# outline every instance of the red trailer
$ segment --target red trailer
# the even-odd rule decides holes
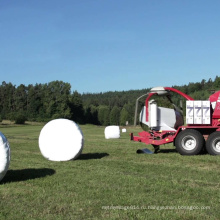
[[[220,155],[220,91],[217,92],[211,95],[208,100],[194,100],[193,98],[174,88],[166,87],[156,87],[151,89],[147,96],[144,106],[140,114],[140,122],[148,126],[150,130],[141,132],[136,136],[131,132],[131,140],[153,145],[156,153],[159,149],[159,146],[164,144],[173,143],[177,151],[182,155],[196,155],[201,153],[205,148],[210,155]],[[170,97],[172,93],[177,93],[186,99],[186,125],[184,125],[184,119],[182,111],[173,103]],[[156,101],[152,99],[155,96],[165,96],[170,100],[174,107],[173,109],[170,108],[158,107]],[[137,114],[138,98],[136,103],[135,124],[136,122]]]

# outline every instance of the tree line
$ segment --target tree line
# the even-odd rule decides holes
[[[11,83],[6,83],[4,80],[0,86],[0,120],[5,119],[15,121],[22,118],[24,120],[44,122],[58,118],[66,118],[74,121],[80,124],[87,123],[98,125],[120,125],[133,124],[136,99],[140,96],[147,93],[152,88],[148,88],[139,90],[119,91],[100,93],[85,93],[81,94],[76,91],[72,92],[70,83],[59,81],[54,81],[44,84],[38,84],[25,86],[23,83],[17,87]],[[178,86],[174,85],[173,87],[191,96],[196,100],[207,100],[213,90],[220,90],[220,77],[216,76],[214,80],[210,79],[206,81],[204,79],[200,82],[193,83],[191,82],[187,85]],[[158,99],[159,105],[165,106],[169,106],[169,103],[163,98]],[[178,95],[174,94],[172,98],[174,103],[178,104],[180,98]],[[144,103],[144,99],[142,99],[139,104],[139,112]]]
[[[22,84],[17,87],[11,83],[2,82],[0,89],[0,113],[1,119],[15,120],[18,118],[25,118],[25,120],[36,121],[48,121],[52,119],[59,118],[65,118],[77,121],[77,122],[81,123],[83,118],[84,111],[81,96],[77,91],[71,92],[71,84],[60,81],[54,81],[46,84],[42,84],[30,85],[26,86]]]

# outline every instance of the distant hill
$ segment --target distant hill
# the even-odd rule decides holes
[[[135,103],[136,99],[140,96],[148,92],[151,88],[147,88],[145,89],[139,90],[119,91],[100,93],[90,93],[82,94],[82,99],[84,106],[88,106],[92,105],[97,106],[102,105],[106,105],[112,108],[114,106],[122,107],[126,104],[131,103]],[[191,96],[195,99],[202,99],[200,100],[206,99],[210,96],[211,90],[219,90],[220,88],[220,77],[216,76],[215,80],[214,81],[210,78],[207,82],[204,78],[201,82],[191,83],[187,85],[178,86],[180,85],[174,85],[173,87]]]

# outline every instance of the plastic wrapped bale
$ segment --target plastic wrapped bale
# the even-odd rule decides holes
[[[126,128],[123,128],[122,131],[122,133],[126,133],[127,132]]]
[[[10,149],[9,142],[8,142],[6,137],[0,132],[0,182],[3,179],[9,167],[10,161]]]
[[[83,149],[84,141],[83,133],[82,132],[79,126],[73,121],[66,119],[56,119],[47,123],[42,129],[39,136],[39,147],[42,154],[46,159],[53,161],[66,161],[76,159],[81,153]]]
[[[120,130],[119,126],[117,126],[111,125],[113,126],[108,126],[106,127],[104,132],[106,140],[107,139],[120,138]]]

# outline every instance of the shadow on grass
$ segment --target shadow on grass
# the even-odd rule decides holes
[[[177,153],[177,150],[175,149],[160,149],[159,153]]]
[[[139,149],[135,152],[138,154],[155,154],[168,153],[177,153],[176,149],[160,149],[158,152],[154,153],[154,150],[152,150],[152,151],[146,148],[144,149]]]
[[[100,159],[104,157],[109,156],[109,154],[107,153],[88,153],[84,154],[81,154],[77,160],[85,160],[96,159]]]
[[[179,154],[177,150],[175,149],[162,149],[157,153],[175,153]],[[198,155],[208,155],[208,152],[207,151],[203,149]]]
[[[31,180],[32,179],[41,178],[55,174],[55,170],[46,168],[36,169],[31,168],[31,169],[13,170],[8,170],[4,178],[3,179],[0,184],[3,183],[15,182]]]

